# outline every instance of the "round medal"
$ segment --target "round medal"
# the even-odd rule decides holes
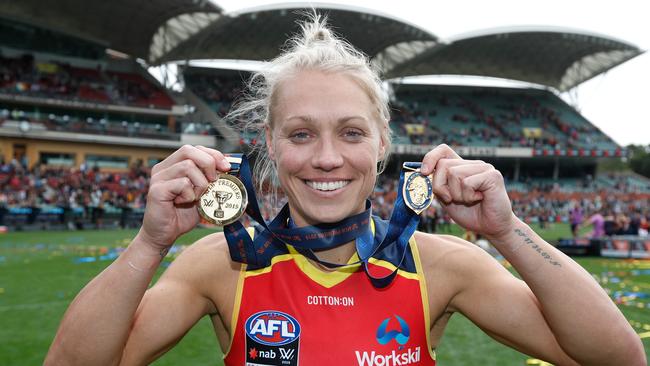
[[[205,219],[214,224],[221,226],[227,225],[236,221],[242,216],[246,208],[248,201],[246,189],[238,178],[232,175],[226,174],[221,174],[217,180],[209,184],[207,189],[204,194],[200,197],[199,208],[199,212]]]
[[[405,172],[404,178],[405,180],[402,193],[405,204],[418,215],[422,212],[427,209],[432,202],[433,198],[432,185],[431,179],[427,176],[422,175],[417,171],[410,172]]]

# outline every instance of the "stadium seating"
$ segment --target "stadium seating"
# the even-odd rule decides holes
[[[8,58],[0,57],[0,93],[69,100],[87,101],[110,104],[115,104],[149,108],[169,109],[175,104],[161,87],[155,85],[140,75],[133,73],[106,71],[73,66],[57,62],[36,61],[33,56],[28,54],[18,58]]]
[[[615,150],[619,147],[610,139],[573,109],[549,92],[532,89],[481,88],[477,87],[409,85],[395,86],[396,94],[393,104],[394,120],[409,137],[412,143],[421,144],[432,144],[444,142],[451,145],[476,146],[528,147],[543,149],[588,149]],[[407,128],[414,125],[421,125],[425,129],[412,129],[410,133]]]
[[[142,76],[137,74],[118,72],[108,72],[107,75],[111,80],[115,91],[114,96],[114,100],[123,104],[148,107],[162,108],[167,109],[171,108],[174,103],[172,99],[161,89],[147,80]]]
[[[208,73],[190,72],[185,74],[184,79],[187,87],[191,89],[195,94],[201,98],[221,117],[225,116],[230,109],[234,101],[241,93],[243,89],[243,85],[242,76],[238,73],[216,75],[212,75]]]

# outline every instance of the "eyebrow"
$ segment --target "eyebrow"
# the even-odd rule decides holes
[[[285,121],[298,120],[303,121],[310,124],[316,124],[317,120],[311,116],[307,115],[295,115],[297,116],[292,116],[288,117]],[[354,119],[359,119],[367,122],[367,118],[360,115],[350,115],[352,116],[347,116],[339,118],[337,121],[339,124],[347,122]]]

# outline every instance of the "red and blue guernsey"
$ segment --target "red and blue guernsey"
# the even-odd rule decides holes
[[[258,268],[242,265],[233,312],[233,333],[230,346],[224,357],[226,366],[333,365],[385,366],[410,365],[435,365],[435,355],[430,345],[429,335],[430,323],[425,281],[415,241],[411,238],[405,259],[400,266],[397,276],[387,288],[376,289],[359,265],[352,265],[329,272],[322,271],[290,246],[278,250],[266,267]],[[390,247],[370,260],[369,269],[374,276],[384,276],[392,272],[399,262]],[[375,217],[372,226],[377,235],[382,235],[388,225]],[[358,259],[356,255],[349,260],[351,264]]]

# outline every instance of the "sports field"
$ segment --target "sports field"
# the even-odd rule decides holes
[[[94,276],[110,263],[117,254],[117,249],[126,246],[136,231],[130,230],[106,231],[34,232],[0,233],[0,365],[41,365],[64,311],[77,292]],[[643,340],[647,354],[650,351],[650,261],[631,261],[595,258],[581,258],[577,261],[597,277],[617,302]],[[438,350],[438,361],[440,365],[526,365],[541,364],[492,340],[460,315],[454,315]],[[208,320],[203,318],[178,346],[158,361],[154,365],[222,365],[221,354]],[[556,225],[552,229],[540,231],[547,240],[555,240],[560,236],[568,237],[568,226]],[[205,229],[197,229],[178,240],[178,247],[188,244],[209,232]]]

